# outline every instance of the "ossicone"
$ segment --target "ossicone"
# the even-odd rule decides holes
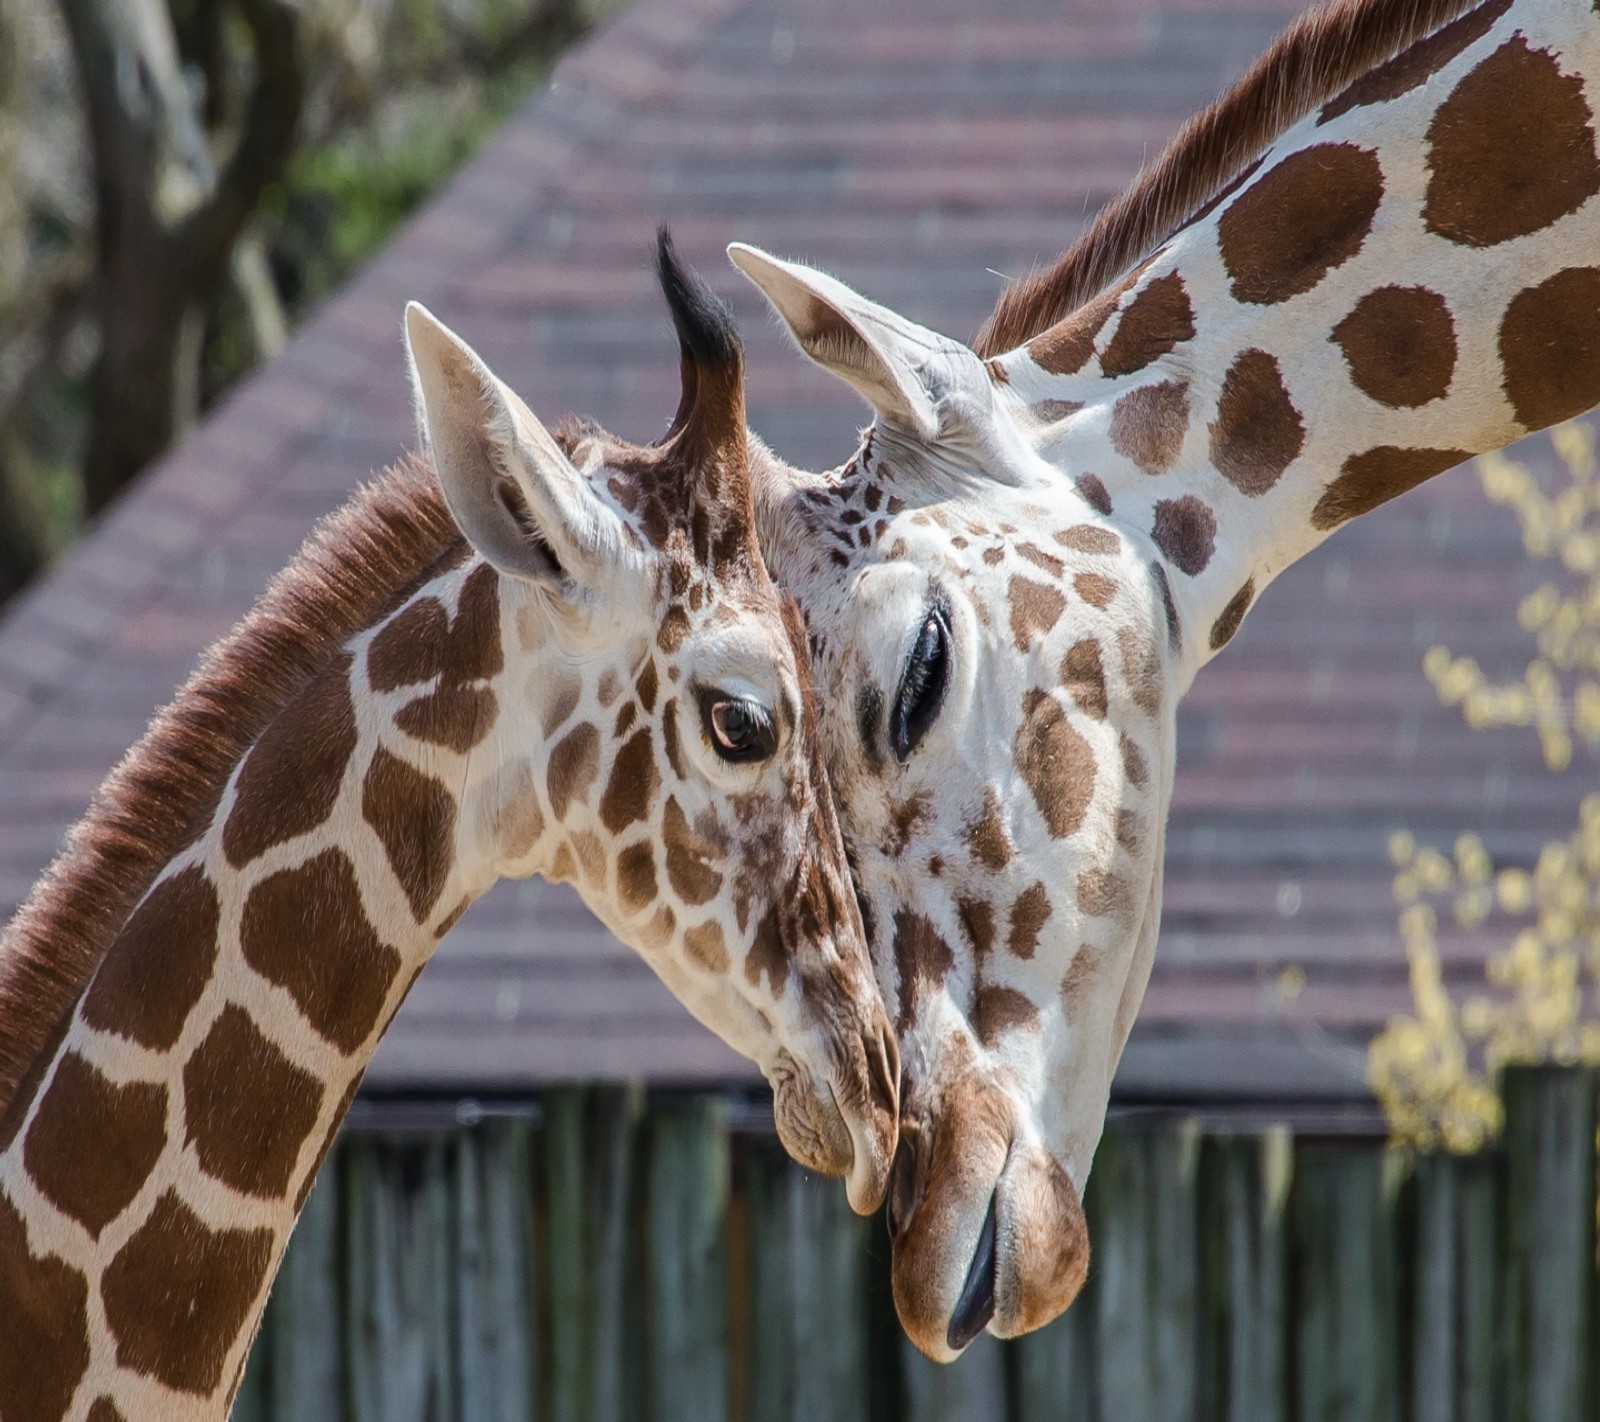
[[[657,230],[656,271],[671,314],[680,347],[681,392],[679,404],[663,443],[680,442],[706,450],[733,440],[742,446],[745,434],[742,345],[729,308],[702,277],[678,256],[669,230],[664,224]]]

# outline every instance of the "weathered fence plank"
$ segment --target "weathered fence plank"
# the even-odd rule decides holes
[[[1503,1224],[1502,1179],[1497,1160],[1490,1155],[1457,1162],[1457,1184],[1460,1297],[1458,1391],[1459,1422],[1496,1422],[1505,1415],[1504,1396],[1505,1333],[1502,1317],[1502,1283],[1499,1270]]]
[[[1372,1143],[1303,1145],[1297,1153],[1292,1193],[1295,1396],[1298,1422],[1399,1422],[1402,1387],[1400,1277],[1396,1212],[1400,1175],[1393,1154]]]
[[[450,1243],[446,1138],[434,1138],[421,1145],[357,1137],[346,1143],[343,1163],[346,1252],[345,1339],[347,1350],[349,1418],[355,1422],[449,1422],[456,1414],[449,1362],[448,1298],[452,1286],[447,1257]]]
[[[1096,1374],[1099,1265],[1091,1244],[1090,1272],[1083,1290],[1069,1311],[1039,1331],[1016,1340],[1017,1422],[1092,1422],[1103,1415],[1096,1392]]]
[[[526,1121],[496,1120],[458,1136],[455,1161],[456,1380],[460,1422],[533,1422],[535,1368],[531,1225],[532,1201],[531,1134]],[[309,1417],[328,1414],[306,1412],[295,1415]]]
[[[1098,1392],[1103,1416],[1108,1419],[1152,1417],[1187,1422],[1196,1415],[1198,1377],[1198,1129],[1192,1121],[1129,1121],[1103,1138],[1088,1189],[1090,1234],[1098,1265]]]
[[[1576,1422],[1593,1417],[1596,1075],[1590,1071],[1527,1067],[1508,1070],[1502,1083],[1505,1105],[1506,1219],[1503,1264],[1507,1380],[1506,1415],[1511,1422]]]
[[[1286,1388],[1288,1327],[1288,1207],[1293,1165],[1292,1141],[1286,1129],[1274,1128],[1257,1137],[1217,1137],[1203,1143],[1200,1158],[1201,1254],[1200,1417],[1218,1422],[1274,1422],[1288,1416]]]
[[[747,1160],[749,1309],[749,1361],[747,1386],[750,1422],[808,1422],[812,1419],[860,1415],[870,1389],[867,1315],[867,1223],[853,1214],[840,1184],[794,1168],[773,1142],[751,1146]]]
[[[648,1128],[647,1273],[648,1328],[647,1407],[652,1422],[721,1422],[729,1413],[726,1217],[729,1185],[729,1147],[724,1103],[714,1097],[664,1103],[654,1110]]]
[[[642,1088],[636,1086],[560,1087],[545,1093],[542,1138],[546,1203],[548,1267],[544,1275],[549,1301],[551,1408],[552,1422],[624,1422],[639,1415],[642,1397],[637,1354],[630,1346],[639,1332],[638,1310],[630,1308],[629,1268],[638,1246],[634,1207],[638,1184],[637,1142],[644,1101]]]
[[[901,1342],[905,1383],[904,1422],[1004,1422],[1008,1418],[1004,1346],[989,1334],[982,1334],[952,1364],[942,1365],[930,1361],[902,1336]]]

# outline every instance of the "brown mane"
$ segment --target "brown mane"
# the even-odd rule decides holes
[[[86,814],[0,938],[0,1130],[17,1091],[64,1021],[116,936],[155,876],[203,825],[232,769],[275,716],[343,644],[464,547],[428,463],[414,456],[358,491],[348,503],[319,524],[295,559],[278,575],[247,618],[206,653],[199,668],[102,785]]]
[[[974,344],[979,355],[992,356],[1012,350],[1052,326],[1102,290],[1184,226],[1287,129],[1377,65],[1474,7],[1478,0],[1339,0],[1299,17],[1224,96],[1185,124],[1160,157],[1124,194],[1101,210],[1083,235],[1051,267],[1008,285]]]

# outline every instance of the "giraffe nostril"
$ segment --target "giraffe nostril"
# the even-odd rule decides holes
[[[915,1202],[915,1179],[916,1171],[914,1146],[908,1133],[903,1129],[892,1167],[887,1203],[887,1219],[891,1240],[898,1238],[909,1225]]]

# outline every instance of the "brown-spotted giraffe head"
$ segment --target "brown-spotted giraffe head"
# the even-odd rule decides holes
[[[805,353],[861,391],[878,416],[855,460],[820,478],[764,462],[757,478],[763,545],[776,578],[799,598],[812,638],[828,761],[886,996],[898,1004],[906,1115],[891,1197],[896,1301],[911,1337],[934,1357],[951,1357],[981,1328],[1014,1335],[1058,1314],[1081,1287],[1089,1252],[1079,1198],[1101,1132],[1110,1081],[1147,983],[1158,929],[1163,831],[1172,781],[1175,704],[1200,666],[1225,646],[1266,584],[1340,525],[1474,454],[1591,407],[1600,397],[1600,96],[1600,15],[1558,0],[1434,0],[1415,6],[1344,0],[1303,19],[1054,267],[1007,294],[976,351],[889,313],[823,274],[736,247],[733,260],[763,289]]]
[[[828,1174],[847,1175],[851,1202],[868,1212],[883,1198],[896,1133],[898,1049],[878,996],[820,754],[802,626],[795,605],[772,586],[756,541],[744,414],[741,346],[726,308],[675,254],[663,230],[657,266],[679,336],[683,381],[680,405],[663,440],[641,448],[581,422],[553,437],[475,355],[416,305],[406,319],[422,425],[451,513],[498,579],[507,646],[493,753],[467,796],[499,873],[571,879],[622,940],[642,946],[651,965],[697,1017],[760,1067],[773,1086],[779,1135],[798,1160]],[[405,661],[404,637],[395,630],[393,656]]]
[[[503,874],[567,878],[698,1016],[768,1073],[784,1140],[805,1163],[848,1178],[852,1203],[870,1210],[886,1190],[898,1121],[896,1044],[877,989],[821,761],[800,622],[770,583],[756,545],[736,340],[725,312],[662,242],[661,271],[683,346],[684,399],[664,441],[642,449],[588,428],[557,441],[475,355],[418,307],[406,319],[422,425],[437,468],[413,460],[359,494],[324,526],[131,752],[0,942],[0,1418],[215,1422],[226,1416],[277,1260],[374,1049],[417,975],[470,901]]]

